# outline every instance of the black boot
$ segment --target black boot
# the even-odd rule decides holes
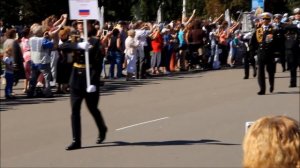
[[[82,148],[81,147],[81,141],[76,140],[78,141],[73,140],[73,141],[70,145],[66,147],[66,150],[74,150]]]
[[[270,91],[269,89],[270,93],[273,93],[274,89],[274,86],[270,86]]]
[[[96,144],[100,144],[105,140],[107,131],[107,128],[106,127],[102,129],[101,130],[97,139]]]
[[[265,95],[265,91],[260,91],[256,94],[261,95]]]
[[[253,73],[253,77],[256,77],[257,75],[257,68],[255,68]]]
[[[27,94],[27,97],[30,98],[34,97],[35,89],[34,87],[29,86],[29,88],[26,94]]]
[[[67,147],[66,146],[66,150],[73,150],[81,148],[81,124],[80,115],[74,115],[73,108],[72,111],[71,121],[72,127],[72,138],[73,140],[71,144]]]

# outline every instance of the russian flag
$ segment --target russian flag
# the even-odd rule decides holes
[[[79,10],[79,15],[82,16],[86,16],[90,15],[90,10],[89,10],[81,9],[83,10]]]

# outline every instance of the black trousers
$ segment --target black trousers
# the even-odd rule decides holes
[[[291,87],[293,85],[297,85],[297,70],[298,66],[300,69],[300,63],[297,63],[296,61],[294,62],[289,62],[290,72],[290,83]]]
[[[258,82],[260,89],[261,92],[265,92],[266,88],[265,79],[265,69],[267,70],[268,74],[269,81],[270,87],[272,87],[274,88],[275,69],[275,62],[271,61],[263,62],[265,61],[258,61]]]
[[[255,74],[256,72],[255,73],[256,69],[256,62],[254,58],[252,57],[250,57],[250,53],[248,51],[245,55],[244,62],[244,69],[245,77],[247,78],[249,77],[250,65],[253,67],[253,70]]]
[[[106,126],[102,115],[100,110],[98,108],[98,104],[100,96],[99,91],[99,85],[96,85],[97,89],[96,88],[96,92],[91,93],[87,93],[86,91],[85,76],[85,71],[81,71],[77,69],[73,69],[71,80],[71,107],[72,111],[71,118],[72,133],[73,137],[73,141],[81,141],[81,114],[80,114],[82,102],[84,98],[88,109],[96,123],[99,133],[107,128],[106,127]],[[72,82],[73,79],[73,84]]]
[[[150,52],[148,48],[149,47],[144,47],[143,53],[137,55],[136,66],[136,78],[139,79],[146,77],[146,71],[148,68],[147,63],[151,61],[149,61],[150,56]],[[138,52],[140,53],[140,51]]]
[[[283,71],[287,70],[286,69],[286,63],[287,65],[286,61],[286,57],[284,53],[277,53],[279,54],[275,54],[275,58],[279,58],[279,61],[281,62],[277,62],[281,64],[282,70]],[[275,65],[275,67],[275,73],[277,70]]]

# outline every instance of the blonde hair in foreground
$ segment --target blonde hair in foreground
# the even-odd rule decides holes
[[[277,116],[273,117],[263,117],[257,120],[249,129],[244,138],[243,145],[243,164],[244,168],[300,168],[300,134],[299,123],[295,120],[291,118],[284,116]]]

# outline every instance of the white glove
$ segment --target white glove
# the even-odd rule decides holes
[[[77,44],[77,47],[81,49],[86,50],[88,49],[90,44],[87,42],[81,42]]]
[[[87,87],[87,92],[90,93],[96,92],[96,86],[95,85],[91,85]]]

